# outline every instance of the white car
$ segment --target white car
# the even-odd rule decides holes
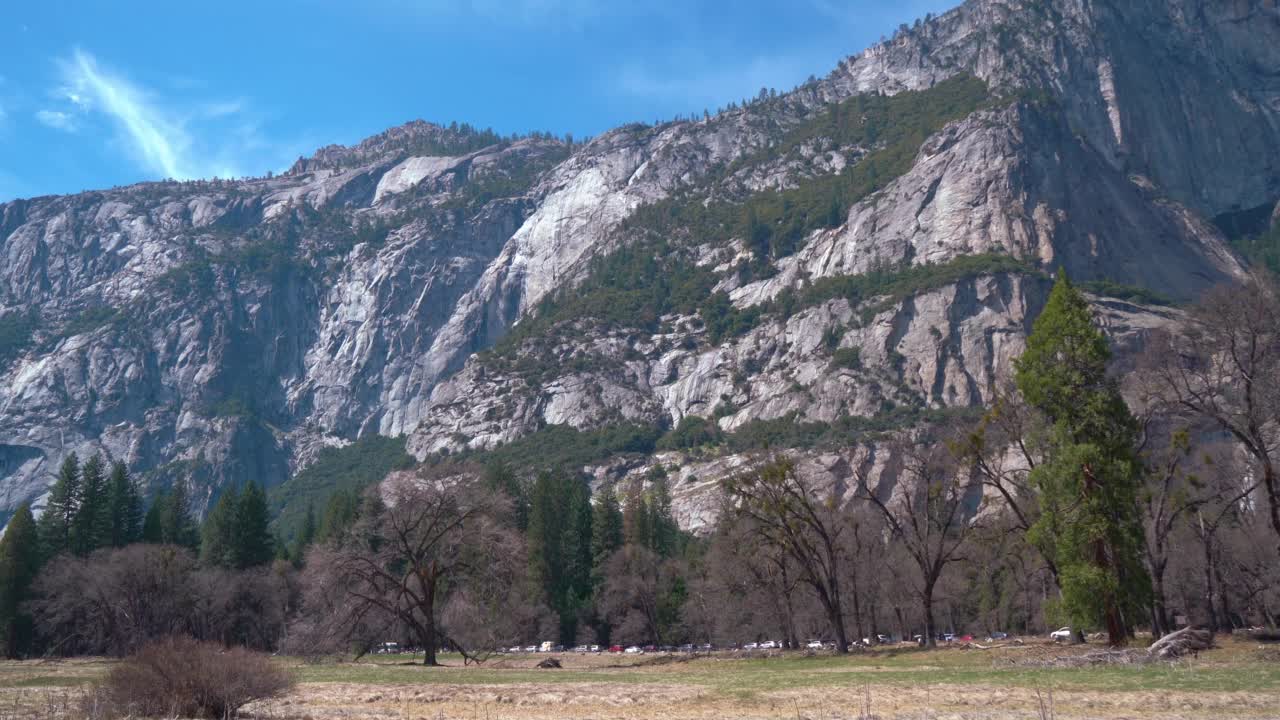
[[[780,643],[776,641],[765,641],[759,645],[759,649],[777,649],[781,647]]]
[[[823,649],[823,643],[819,640],[812,640],[807,643],[805,647],[808,649]]]
[[[643,652],[639,646],[632,645],[627,647],[624,651],[624,653],[629,654],[639,654]]]
[[[597,644],[593,644],[589,646],[589,653],[601,653],[601,646]]]
[[[1071,642],[1073,637],[1073,631],[1068,625],[1050,633],[1050,638],[1056,642]]]
[[[752,642],[743,645],[743,650],[753,650],[758,649],[761,647],[760,643]]]

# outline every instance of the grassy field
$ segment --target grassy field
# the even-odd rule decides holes
[[[1226,638],[1219,648],[1175,664],[1066,668],[1042,666],[1048,660],[1097,648],[1070,649],[1035,643],[988,649],[877,650],[847,657],[790,653],[769,657],[743,658],[726,653],[700,657],[559,655],[564,670],[539,670],[533,666],[546,656],[500,656],[479,667],[462,667],[460,658],[445,656],[446,668],[411,666],[409,656],[380,656],[357,663],[338,662],[313,664],[282,658],[297,674],[301,684],[290,696],[252,706],[252,717],[288,720],[443,718],[497,719],[620,718],[675,720],[682,718],[766,718],[810,720],[845,718],[1215,718],[1280,718],[1280,650]],[[21,708],[55,708],[106,671],[110,660],[0,662],[0,720],[22,717]]]

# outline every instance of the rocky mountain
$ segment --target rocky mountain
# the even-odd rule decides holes
[[[350,147],[325,147],[281,176],[240,181],[164,182],[0,204],[0,508],[42,498],[64,453],[102,451],[131,463],[156,487],[189,477],[208,500],[235,478],[254,477],[276,486],[330,448],[372,435],[403,436],[417,460],[518,450],[528,459],[566,457],[605,483],[662,470],[671,477],[681,523],[698,528],[715,513],[714,480],[739,468],[764,441],[794,453],[803,471],[840,483],[851,474],[852,446],[984,404],[1020,349],[1057,267],[1092,285],[1100,317],[1122,350],[1140,345],[1145,330],[1176,318],[1174,304],[1244,272],[1227,234],[1263,232],[1280,195],[1280,7],[1272,0],[972,0],[841,63],[825,78],[700,119],[623,127],[576,146],[546,136],[507,140],[468,128],[409,123]],[[886,450],[874,458],[884,483],[893,483],[894,460]]]

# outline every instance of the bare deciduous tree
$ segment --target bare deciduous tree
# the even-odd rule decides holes
[[[1209,421],[1231,436],[1256,463],[1261,488],[1268,504],[1269,518],[1276,539],[1280,541],[1280,381],[1280,299],[1272,282],[1255,275],[1243,284],[1219,287],[1208,292],[1178,327],[1153,339],[1147,368],[1164,400],[1175,408]]]
[[[945,443],[923,442],[899,443],[902,460],[902,469],[896,488],[871,488],[870,462],[862,462],[855,469],[858,486],[858,496],[881,513],[896,539],[900,541],[917,572],[914,589],[922,606],[927,642],[931,647],[936,645],[935,594],[944,569],[952,563],[963,559],[959,552],[975,523],[970,521],[967,509],[977,504],[968,502],[979,488],[960,467],[956,455]]]
[[[841,503],[834,488],[819,492],[800,477],[789,459],[778,457],[751,472],[724,480],[723,487],[736,504],[735,511],[751,520],[752,526],[763,542],[781,549],[794,560],[802,580],[814,590],[828,617],[838,652],[848,653],[841,588],[843,542],[841,536],[847,526]]]
[[[312,633],[341,638],[363,652],[384,637],[404,631],[423,649],[425,665],[438,665],[437,652],[448,640],[469,656],[460,639],[446,637],[440,620],[452,590],[467,585],[472,589],[456,601],[469,604],[471,617],[494,617],[496,594],[484,589],[495,575],[510,576],[511,558],[520,556],[516,536],[495,519],[501,514],[501,498],[469,480],[454,478],[415,477],[399,479],[373,491],[382,493],[365,505],[370,509],[359,518],[344,543],[315,549],[308,558],[308,603]]]

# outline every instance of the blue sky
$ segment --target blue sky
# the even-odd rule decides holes
[[[412,119],[468,122],[505,133],[537,130],[590,136],[626,122],[654,120],[711,109],[755,94],[763,86],[785,89],[830,71],[840,58],[859,51],[904,22],[957,5],[959,0],[384,0],[222,0],[218,2],[127,0],[13,2],[0,25],[0,200],[107,187],[155,178],[258,175],[286,168],[298,157],[328,143],[346,144]]]

